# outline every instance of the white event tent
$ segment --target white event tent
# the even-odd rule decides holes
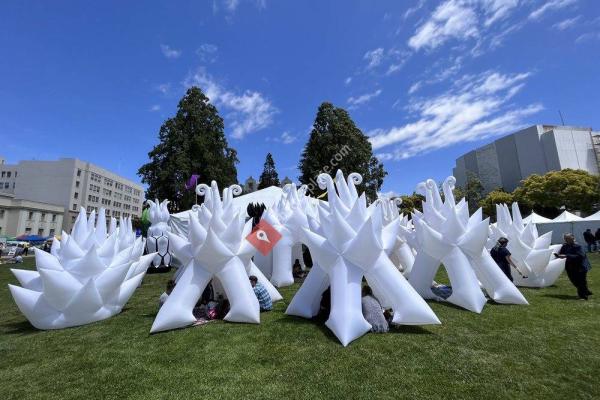
[[[583,238],[583,232],[587,229],[591,229],[594,233],[600,226],[600,211],[587,217],[583,218],[565,210],[565,211],[552,220],[545,218],[533,213],[533,221],[537,226],[539,235],[552,231],[552,244],[558,244],[563,242],[563,235],[566,233],[573,233],[580,244],[585,245],[585,241]],[[525,219],[526,220],[532,216]]]

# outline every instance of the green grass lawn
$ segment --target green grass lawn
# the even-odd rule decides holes
[[[110,319],[89,325],[56,331],[38,331],[20,314],[10,295],[6,283],[17,283],[6,265],[0,265],[0,399],[190,399],[253,398],[257,399],[372,398],[448,399],[467,398],[494,399],[586,399],[600,398],[600,385],[596,380],[600,374],[600,300],[577,301],[574,289],[564,274],[555,287],[540,290],[523,289],[530,306],[511,306],[488,303],[481,316],[446,304],[429,302],[443,325],[398,328],[387,334],[367,334],[344,348],[325,327],[312,321],[286,316],[284,310],[297,289],[296,285],[282,290],[284,301],[277,303],[274,311],[261,314],[261,325],[215,322],[207,325],[150,335],[149,331],[157,310],[157,300],[171,274],[147,276],[122,313]],[[595,268],[588,275],[591,290],[600,296],[600,256],[591,256]],[[33,260],[28,260],[24,267],[33,268]]]

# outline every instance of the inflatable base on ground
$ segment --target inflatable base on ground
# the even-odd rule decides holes
[[[170,266],[166,266],[162,265],[158,267],[150,266],[147,270],[147,274],[151,274],[166,273],[170,271],[171,271],[172,267]]]

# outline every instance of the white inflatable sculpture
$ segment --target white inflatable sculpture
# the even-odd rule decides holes
[[[233,211],[229,196],[240,187],[224,190],[224,201],[221,201],[218,185],[213,181],[210,187],[204,184],[198,185],[196,191],[201,196],[205,196],[205,203],[191,212],[187,239],[169,232],[169,238],[174,254],[183,264],[183,270],[174,289],[160,309],[150,331],[157,332],[188,326],[197,320],[193,314],[194,306],[211,280],[216,278],[223,288],[230,302],[230,310],[224,318],[228,322],[260,323],[259,304],[248,278],[249,275],[255,275],[270,293],[274,302],[282,298],[251,261],[251,257],[256,253],[256,248],[245,238],[252,231],[252,219],[245,223],[244,212]]]
[[[395,240],[391,240],[387,243],[385,248],[386,252],[392,261],[405,277],[408,277],[414,263],[415,256],[415,252],[410,244],[411,240],[414,236],[414,230],[411,222],[408,217],[399,213],[398,205],[402,204],[402,200],[398,198],[392,200],[383,198],[376,200],[376,204],[380,207],[384,226],[388,227],[393,224],[398,224],[398,226],[393,228],[396,233]]]
[[[322,294],[329,285],[331,289],[331,310],[326,325],[336,336],[344,346],[369,331],[372,326],[364,319],[361,308],[361,283],[364,276],[382,303],[389,304],[394,310],[393,322],[397,324],[416,325],[441,323],[428,305],[409,284],[390,260],[384,249],[384,241],[388,237],[395,241],[394,232],[384,232],[381,214],[375,211],[376,204],[367,208],[364,193],[359,198],[355,186],[363,179],[357,174],[350,174],[346,183],[342,171],[337,171],[336,185],[328,174],[319,174],[318,181],[321,188],[327,188],[329,206],[319,206],[319,221],[308,215],[309,229],[303,228],[304,243],[309,247],[314,263],[311,271],[286,310],[287,314],[310,318],[318,313]]]
[[[119,313],[140,283],[154,255],[142,256],[144,245],[143,237],[136,240],[129,219],[121,219],[119,228],[111,224],[111,232],[107,237],[105,214],[104,208],[99,210],[98,222],[94,224],[95,212],[92,212],[86,221],[86,211],[82,208],[73,228],[71,235],[63,232],[60,241],[54,240],[49,254],[34,247],[37,271],[12,269],[21,286],[8,285],[18,307],[32,325],[39,329],[58,329],[87,324],[108,318]]]
[[[487,239],[489,219],[482,220],[481,208],[469,218],[468,205],[463,199],[457,205],[452,192],[455,182],[454,177],[450,177],[442,184],[446,201],[442,201],[437,185],[432,179],[419,185],[418,190],[427,199],[423,203],[423,213],[414,212],[413,219],[419,250],[409,278],[410,283],[425,299],[440,299],[432,292],[432,283],[441,263],[445,266],[452,288],[452,294],[444,300],[479,314],[487,301],[480,287],[480,283],[493,300],[500,303],[517,304],[527,304],[525,298],[503,273],[493,260],[484,246]]]
[[[307,186],[303,185],[299,190],[295,184],[288,184],[284,189],[286,195],[282,197],[276,205],[265,211],[263,218],[277,230],[282,236],[268,256],[261,258],[261,270],[268,270],[271,276],[270,281],[277,287],[289,286],[294,283],[292,267],[295,260],[298,259],[302,265],[304,264],[302,254],[301,234],[303,229],[308,228],[306,213],[314,215],[315,209],[311,214],[312,205],[305,194]]]
[[[486,246],[490,250],[496,243],[499,238],[505,237],[509,240],[507,248],[511,253],[511,257],[517,266],[519,271],[512,270],[512,275],[516,285],[528,287],[545,287],[553,285],[565,268],[565,259],[557,259],[552,254],[559,251],[561,245],[551,245],[552,231],[539,236],[535,223],[524,224],[517,202],[512,205],[512,218],[507,204],[496,204],[497,224],[490,226],[490,237]]]
[[[162,203],[157,200],[155,202],[147,200],[150,206],[149,213],[149,217],[151,224],[148,230],[146,245],[149,253],[157,252],[151,264],[155,267],[169,267],[171,263],[171,255],[169,247],[169,242],[168,233],[172,230],[168,224],[170,218],[170,214],[167,208],[169,201],[165,199]]]

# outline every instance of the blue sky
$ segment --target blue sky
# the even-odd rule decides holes
[[[410,193],[418,182],[430,177],[439,181],[451,173],[456,157],[496,137],[535,123],[559,124],[559,108],[567,124],[600,128],[600,3],[594,0],[566,0],[322,1],[217,0],[213,1],[98,2],[66,1],[3,1],[0,5],[0,130],[1,154],[11,162],[21,159],[54,159],[60,157],[76,157],[95,163],[137,181],[136,169],[145,162],[163,121],[174,114],[177,102],[190,84],[200,85],[223,115],[229,143],[239,151],[238,180],[260,175],[266,152],[273,153],[280,176],[298,177],[297,163],[320,102],[327,101],[348,109],[358,126],[370,136],[376,152],[389,172],[383,192]]]

